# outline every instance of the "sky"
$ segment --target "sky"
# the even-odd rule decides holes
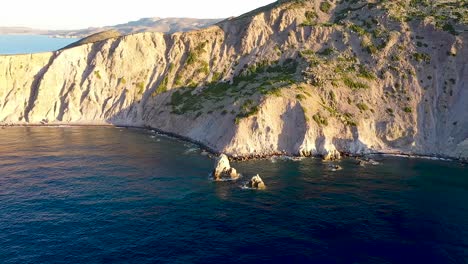
[[[261,6],[274,2],[274,0],[124,0],[13,0],[2,0],[0,16],[0,27],[9,27],[18,26],[35,28],[40,29],[77,29],[91,27],[97,27],[117,24],[148,17],[180,17],[203,18],[223,18],[239,15]]]

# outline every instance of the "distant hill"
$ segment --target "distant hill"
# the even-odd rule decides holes
[[[65,47],[64,49],[66,49],[90,43],[93,43],[105,40],[107,39],[120,37],[122,34],[118,31],[113,29],[109,29],[111,30],[102,31],[88,36],[83,38],[78,41],[71,44]]]
[[[56,37],[73,38],[81,38],[104,31],[115,30],[124,35],[133,33],[148,32],[158,32],[169,33],[190,31],[206,27],[221,21],[223,19],[205,19],[183,18],[156,18],[143,18],[139,20],[117,25],[102,27],[94,27],[85,29],[73,30],[43,30],[24,27],[0,27],[0,34],[35,34],[52,36]]]
[[[23,27],[0,27],[0,35],[27,34],[33,34],[46,35],[51,31],[46,30],[32,29],[33,28]]]

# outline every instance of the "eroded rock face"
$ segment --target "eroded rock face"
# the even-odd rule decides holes
[[[48,125],[91,125],[148,126],[202,143],[214,151],[241,158],[246,157],[276,155],[324,156],[328,160],[335,160],[343,153],[364,154],[373,152],[444,156],[468,160],[468,88],[468,69],[466,61],[468,54],[468,32],[466,25],[456,24],[459,35],[452,35],[425,23],[405,23],[382,18],[381,13],[394,5],[389,1],[382,1],[371,9],[365,7],[349,12],[341,23],[333,22],[338,14],[318,12],[318,21],[307,21],[310,10],[316,10],[321,2],[311,1],[279,2],[238,19],[230,19],[203,30],[166,35],[159,33],[142,33],[95,42],[55,52],[6,56],[0,56],[0,124],[41,124],[46,119]],[[375,18],[379,21],[365,35],[350,31],[348,26],[359,14]],[[339,12],[348,8],[346,1],[333,9]],[[299,26],[312,23],[318,25],[333,24],[333,26]],[[373,54],[372,47],[386,45]],[[370,39],[371,32],[384,32]],[[371,45],[364,50],[360,43]]]
[[[228,157],[224,154],[221,154],[216,163],[216,166],[212,174],[214,179],[218,181],[222,179],[237,179],[241,176],[239,175],[241,174],[237,173],[236,169],[231,167],[229,161]]]
[[[323,160],[326,161],[330,161],[339,160],[341,157],[341,155],[339,151],[336,150],[332,150],[330,151],[326,154],[323,156]]]
[[[263,190],[266,189],[266,186],[260,176],[258,174],[254,176],[253,176],[249,182],[248,181],[247,187],[255,189]]]

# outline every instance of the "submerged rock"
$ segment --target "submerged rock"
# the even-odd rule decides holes
[[[240,174],[237,173],[236,169],[232,168],[230,165],[228,157],[224,154],[221,154],[217,161],[215,168],[212,174],[214,179],[214,180],[218,181],[224,178],[232,179],[236,179],[240,177]]]
[[[258,174],[254,176],[253,176],[249,182],[248,181],[247,187],[251,188],[256,189],[262,190],[266,188],[266,187],[263,181]]]
[[[328,167],[331,171],[335,171],[342,170],[342,167],[338,165],[334,164],[329,164]]]
[[[370,165],[379,165],[380,163],[372,159],[358,159],[357,165],[363,166]]]

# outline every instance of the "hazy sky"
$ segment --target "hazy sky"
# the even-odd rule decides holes
[[[222,18],[239,15],[261,6],[274,2],[276,0],[124,0],[31,0],[2,0],[0,16],[0,27],[22,26],[45,29],[76,29],[94,26],[101,26],[118,24],[146,17],[181,17],[204,18]]]

